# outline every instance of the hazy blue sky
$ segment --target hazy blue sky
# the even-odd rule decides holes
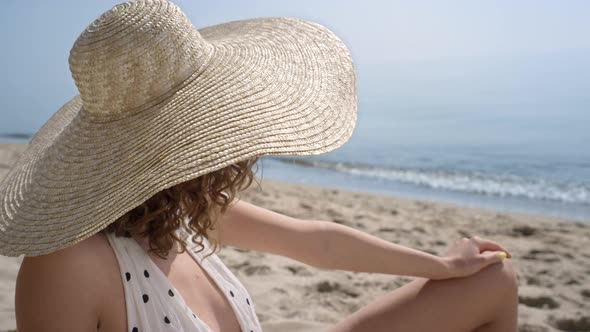
[[[435,105],[509,103],[556,103],[561,104],[587,102],[590,85],[590,0],[546,1],[541,0],[519,1],[445,1],[437,0],[375,1],[320,1],[316,0],[278,1],[274,0],[256,1],[202,1],[176,0],[197,28],[233,20],[264,16],[294,16],[318,22],[333,30],[350,48],[358,71],[360,110],[370,112],[372,107],[400,107],[404,105]],[[64,103],[77,93],[69,71],[67,59],[72,44],[85,27],[103,12],[120,1],[29,1],[3,0],[0,4],[0,78],[0,132],[34,132]]]

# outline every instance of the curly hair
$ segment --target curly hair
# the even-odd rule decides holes
[[[209,240],[208,230],[215,230],[217,218],[221,213],[225,212],[238,193],[250,186],[258,169],[258,157],[254,157],[233,164],[163,190],[154,195],[142,204],[129,211],[114,222],[108,225],[102,232],[114,232],[116,236],[132,237],[133,235],[149,238],[150,251],[162,258],[166,259],[175,241],[181,244],[182,249],[180,253],[184,253],[188,244],[174,233],[182,226],[191,236],[191,241],[199,246],[199,252],[204,249],[203,241],[199,239],[200,235]],[[217,240],[213,239],[213,250],[208,256],[219,249]],[[188,224],[183,221],[189,219]],[[256,164],[256,170],[252,169]]]

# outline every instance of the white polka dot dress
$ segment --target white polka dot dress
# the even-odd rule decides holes
[[[107,237],[116,255],[122,275],[127,313],[128,331],[133,332],[187,331],[208,332],[212,331],[185,303],[181,296],[158,267],[150,258],[142,247],[133,238],[117,237],[112,233],[107,233]],[[225,265],[215,253],[203,260],[204,256],[209,253],[210,245],[206,239],[202,238],[205,249],[197,254],[198,246],[188,241],[188,252],[203,269],[215,282],[220,289],[224,291],[226,297],[231,305],[243,332],[258,332],[262,331],[256,315],[254,305],[248,292],[237,278]],[[178,234],[186,238],[187,233],[182,230],[178,230]]]

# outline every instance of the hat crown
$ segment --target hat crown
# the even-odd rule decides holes
[[[86,28],[78,38],[71,50],[69,59],[70,69],[83,102],[83,111],[101,116],[120,116],[145,107],[174,91],[175,87],[208,62],[212,52],[212,46],[204,40],[179,7],[167,1],[147,0],[140,0],[117,5],[103,14]]]

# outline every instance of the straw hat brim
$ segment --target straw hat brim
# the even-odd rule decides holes
[[[279,17],[242,20],[211,26],[198,30],[202,37],[213,45],[214,53],[210,61],[202,71],[190,77],[168,94],[145,109],[116,119],[107,119],[85,112],[81,98],[77,95],[56,112],[38,132],[18,161],[0,184],[0,254],[8,256],[47,254],[74,244],[93,235],[161,190],[254,156],[271,155],[314,155],[335,150],[351,137],[356,121],[357,99],[356,79],[351,56],[343,42],[333,33],[322,25],[300,19]]]

